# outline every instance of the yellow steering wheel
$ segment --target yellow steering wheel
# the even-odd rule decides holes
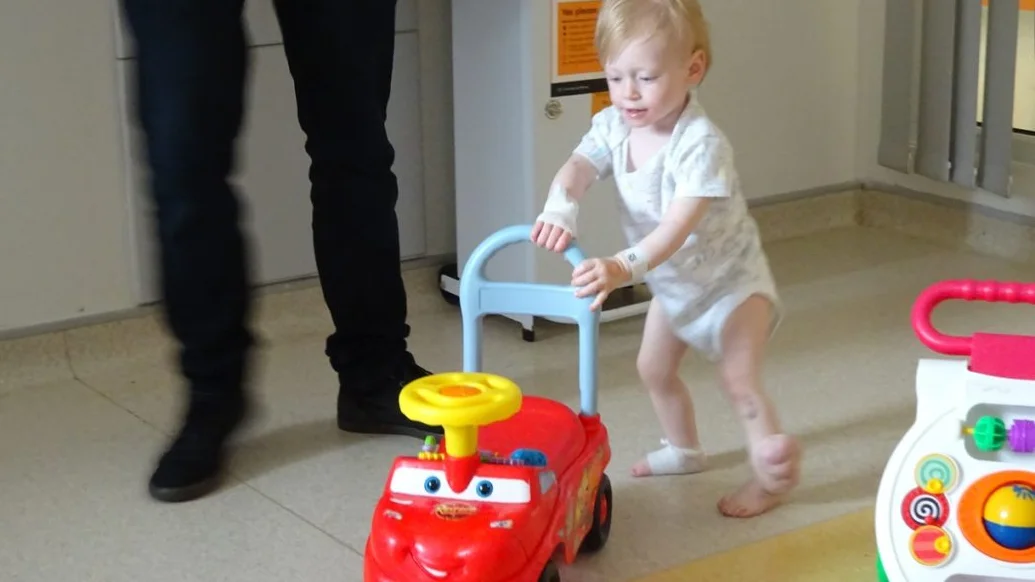
[[[404,387],[399,396],[400,409],[403,414],[412,420],[432,426],[442,426],[445,433],[446,452],[449,456],[461,458],[473,455],[477,452],[477,428],[512,417],[520,408],[522,400],[520,388],[512,381],[501,376],[485,373],[452,372],[436,374],[417,379]]]

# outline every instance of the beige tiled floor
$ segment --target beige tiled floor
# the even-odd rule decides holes
[[[873,530],[873,510],[863,510],[776,536],[738,548],[726,551],[638,579],[634,582],[733,582],[756,581],[795,582],[873,582],[877,580]]]
[[[258,323],[265,341],[256,382],[262,410],[243,435],[231,468],[234,478],[220,493],[196,503],[169,507],[150,502],[144,491],[149,468],[165,437],[174,427],[181,395],[168,343],[151,317],[0,345],[0,579],[17,581],[102,580],[108,582],[271,581],[361,581],[361,555],[371,510],[393,456],[414,451],[416,442],[406,438],[360,438],[339,434],[334,425],[335,381],[321,352],[329,321],[316,288],[264,296]],[[601,334],[602,412],[612,432],[614,450],[615,518],[611,543],[603,553],[565,570],[565,582],[620,581],[649,574],[779,533],[871,507],[884,461],[910,421],[915,360],[928,354],[914,337],[907,321],[912,301],[923,286],[946,277],[1035,279],[1035,272],[984,257],[948,250],[879,230],[847,229],[769,245],[789,315],[773,344],[766,377],[789,430],[801,435],[807,448],[804,482],[788,506],[758,520],[730,521],[717,516],[713,502],[745,476],[740,432],[707,364],[689,360],[684,372],[695,393],[705,444],[715,458],[715,469],[696,477],[632,480],[627,467],[659,437],[649,406],[638,385],[633,364],[642,321],[628,320],[605,325]],[[529,393],[546,394],[576,404],[576,344],[572,328],[543,326],[536,344],[523,343],[516,323],[492,319],[486,327],[486,363],[496,372],[511,376]],[[414,350],[423,364],[441,372],[460,366],[459,316],[437,296],[433,271],[409,273]],[[947,305],[937,318],[950,332],[1035,330],[1035,309],[1016,306]]]

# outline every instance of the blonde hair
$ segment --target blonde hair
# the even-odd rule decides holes
[[[658,34],[665,35],[683,55],[688,56],[699,50],[705,56],[705,70],[709,69],[712,61],[712,56],[709,27],[698,0],[604,0],[598,18],[595,38],[597,50],[602,60],[606,60],[618,54],[633,40]]]

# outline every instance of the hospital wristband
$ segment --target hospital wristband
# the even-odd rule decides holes
[[[642,282],[650,268],[649,263],[649,259],[646,254],[638,246],[633,246],[616,254],[615,257],[630,274],[632,282],[637,283]]]

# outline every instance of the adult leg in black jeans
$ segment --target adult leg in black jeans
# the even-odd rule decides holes
[[[125,13],[136,42],[138,58],[138,109],[151,170],[151,188],[157,207],[162,285],[167,323],[181,345],[181,368],[191,392],[182,429],[160,461],[149,485],[152,496],[163,501],[185,501],[206,494],[216,483],[222,466],[225,441],[246,414],[246,372],[252,337],[247,325],[249,296],[246,249],[238,222],[238,199],[227,181],[234,162],[234,143],[240,129],[247,62],[242,14],[243,0],[124,0]],[[365,368],[335,364],[340,372],[357,378],[349,387],[381,398],[347,399],[349,418],[339,424],[354,430],[415,433],[422,427],[408,422],[389,402],[397,395],[400,382],[414,375],[415,364],[406,356],[404,335],[391,346],[397,353],[382,360],[411,363],[359,374]],[[380,304],[364,305],[361,297],[347,297],[340,302],[334,295],[338,310],[377,311]],[[350,264],[349,256],[366,252],[366,246],[384,245],[377,238],[356,246],[338,246],[339,260]],[[380,314],[388,313],[387,328],[406,313],[390,313],[393,307],[380,307]],[[397,249],[397,232],[377,232],[383,237],[394,237]],[[324,248],[322,263],[335,261]],[[398,258],[390,267],[398,274]]]
[[[417,365],[407,351],[406,297],[400,270],[399,228],[395,209],[399,189],[392,168],[395,153],[384,128],[393,68],[396,0],[274,0],[295,87],[299,121],[307,137],[306,149],[312,161],[310,171],[315,253],[324,295],[335,325],[335,333],[327,340],[327,353],[340,379],[338,422],[341,429],[359,432],[393,432],[424,436],[430,428],[410,423],[398,410],[398,391],[402,384],[428,373]]]

